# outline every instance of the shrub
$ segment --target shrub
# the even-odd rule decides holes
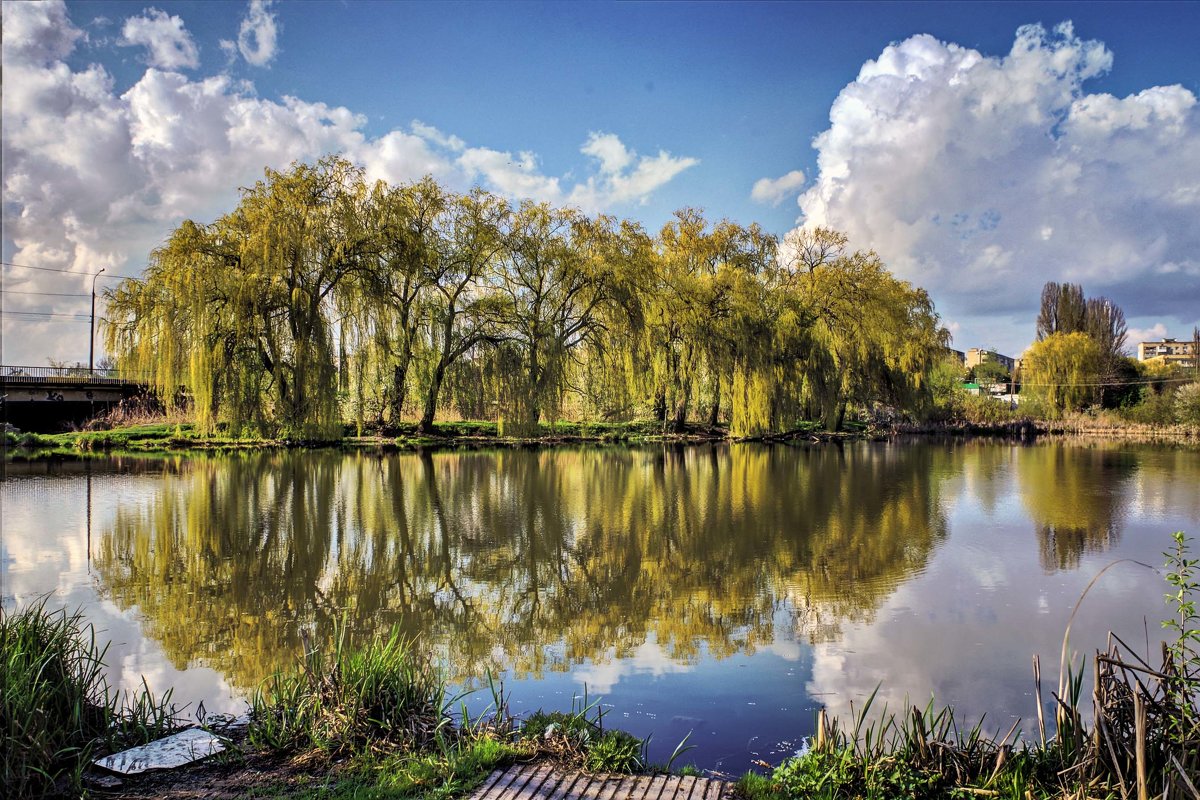
[[[1195,382],[1182,386],[1175,391],[1174,406],[1175,416],[1178,422],[1190,425],[1200,425],[1200,382]]]
[[[1012,409],[1008,402],[1000,400],[984,394],[978,395],[966,395],[962,401],[962,417],[973,424],[987,425],[1002,424],[1023,418],[1026,414],[1021,410]]]
[[[1133,422],[1147,425],[1162,426],[1174,424],[1176,418],[1175,399],[1175,391],[1169,388],[1157,392],[1151,387],[1143,387],[1140,403],[1119,409],[1121,417]]]

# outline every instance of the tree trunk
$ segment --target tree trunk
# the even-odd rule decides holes
[[[398,425],[402,415],[406,391],[406,378],[410,359],[406,356],[402,359],[401,363],[395,366],[393,372],[391,422],[393,426]]]
[[[422,417],[417,427],[418,432],[430,434],[433,430],[433,425],[441,383],[444,377],[445,369],[444,361],[440,361],[433,374],[428,392]]]
[[[720,408],[720,381],[715,379],[714,384],[713,393],[708,422],[710,428],[717,426],[719,418]]]
[[[682,432],[685,428],[689,404],[688,395],[686,391],[677,405],[673,416],[672,425],[673,429],[677,432]]]
[[[655,393],[653,404],[653,414],[655,419],[659,421],[665,422],[667,417],[667,404],[665,391],[660,390]]]
[[[835,397],[826,400],[822,405],[822,425],[827,431],[834,432],[840,429],[841,425],[842,417],[844,413],[844,404]]]

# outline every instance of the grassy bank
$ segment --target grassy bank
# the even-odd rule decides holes
[[[327,441],[302,441],[251,436],[199,435],[191,423],[146,423],[99,431],[78,431],[53,434],[5,433],[10,457],[76,456],[97,453],[147,453],[193,451],[215,452],[292,447],[346,447],[403,450],[452,448],[513,447],[582,443],[609,444],[638,444],[658,442],[696,443],[727,440],[728,434],[724,428],[690,425],[682,431],[664,430],[659,422],[604,423],[600,422],[562,422],[540,425],[536,434],[529,436],[503,436],[497,423],[485,421],[436,422],[432,431],[420,432],[414,424],[405,424],[384,432],[360,435],[348,428],[343,438]]]
[[[254,758],[256,766],[235,791],[259,797],[352,797],[451,798],[472,789],[497,767],[544,757],[569,768],[628,773],[647,771],[646,742],[606,726],[597,703],[577,702],[570,711],[536,712],[522,725],[509,713],[500,689],[493,690],[490,710],[470,716],[461,697],[449,696],[446,683],[430,660],[395,632],[354,649],[337,644],[331,653],[310,652],[290,670],[272,675],[254,694],[246,736],[208,768],[227,771]],[[111,692],[103,677],[105,648],[98,646],[94,629],[75,615],[49,610],[41,602],[16,613],[0,612],[0,640],[3,699],[0,709],[5,797],[72,797],[85,795],[92,779],[88,764],[97,757],[161,737],[178,726],[182,718],[167,696],[155,696],[146,688],[131,697]],[[208,778],[182,769],[134,779],[116,794],[134,797],[170,795]]]

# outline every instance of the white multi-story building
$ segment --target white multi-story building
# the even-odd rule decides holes
[[[1195,342],[1190,340],[1178,341],[1172,338],[1165,338],[1160,341],[1154,341],[1142,342],[1138,344],[1137,353],[1138,360],[1145,362],[1152,361],[1175,364],[1182,366],[1195,366],[1196,348]]]

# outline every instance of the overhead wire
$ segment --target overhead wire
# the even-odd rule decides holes
[[[43,292],[7,289],[0,289],[0,293],[5,294],[30,295],[64,297],[91,297],[90,293],[71,293]]]
[[[0,265],[6,267],[77,275],[87,277],[93,277],[98,276],[106,279],[111,278],[128,279],[140,282],[144,282],[142,279],[135,276],[126,275],[115,273],[105,273],[87,272],[70,269],[45,267],[2,261],[0,261]]]

